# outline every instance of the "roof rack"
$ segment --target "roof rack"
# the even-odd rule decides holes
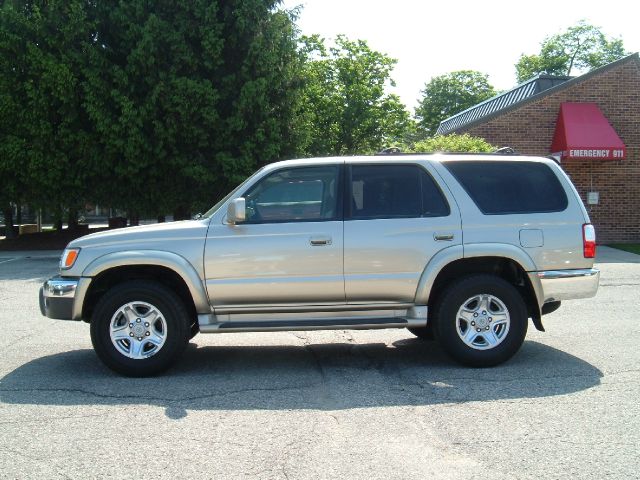
[[[505,146],[497,149],[493,152],[492,151],[493,154],[514,155],[518,155],[518,152],[513,148],[509,146]]]
[[[386,147],[380,151],[375,154],[376,155],[380,155],[403,154],[403,153],[399,147]]]
[[[422,155],[435,155],[433,154],[442,155],[506,155],[517,156],[521,154],[514,149],[514,148],[507,146],[496,149],[491,152],[402,152],[399,147],[388,147],[374,154],[374,156],[393,155],[409,156]]]

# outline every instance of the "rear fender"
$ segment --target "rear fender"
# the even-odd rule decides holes
[[[416,305],[427,305],[431,291],[440,272],[451,262],[465,258],[484,257],[500,257],[507,258],[517,263],[526,272],[536,271],[536,267],[530,256],[523,250],[513,245],[497,243],[476,244],[455,245],[442,250],[431,259],[423,271],[416,292],[415,301]],[[540,280],[535,276],[527,275],[525,279],[530,281],[535,298],[530,300],[537,305],[532,305],[532,320],[538,330],[544,331],[541,321],[541,308],[544,302]]]
[[[420,278],[416,292],[415,301],[415,305],[427,305],[431,290],[440,271],[448,264],[452,262],[463,258],[463,245],[455,245],[441,250],[435,255],[430,260],[424,269]]]

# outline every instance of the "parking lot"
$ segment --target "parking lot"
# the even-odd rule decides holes
[[[57,271],[58,253],[0,252],[0,478],[309,478],[390,479],[637,478],[640,460],[640,256],[601,247],[597,264],[602,271],[600,290],[596,298],[566,302],[560,310],[544,318],[546,334],[530,329],[522,350],[508,363],[492,369],[474,370],[454,365],[434,343],[418,340],[405,330],[351,331],[197,335],[176,368],[157,378],[131,379],[117,376],[99,362],[91,347],[87,323],[48,320],[39,313],[37,293],[42,282]]]

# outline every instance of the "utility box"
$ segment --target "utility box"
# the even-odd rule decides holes
[[[37,233],[38,231],[38,225],[36,224],[23,224],[19,226],[19,235]]]

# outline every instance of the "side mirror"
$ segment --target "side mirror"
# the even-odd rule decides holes
[[[243,223],[246,219],[246,203],[245,198],[240,197],[233,200],[228,204],[227,213],[227,221],[231,224]]]

